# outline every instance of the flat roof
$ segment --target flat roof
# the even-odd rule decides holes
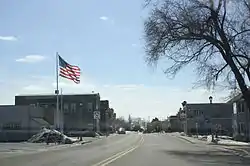
[[[56,96],[56,94],[51,94],[53,93],[49,94],[26,94],[14,95],[17,96],[30,97],[34,97],[33,96],[35,97],[44,96]],[[95,95],[93,96],[99,95],[99,93],[95,93],[81,94],[67,93],[65,94],[61,94],[64,96],[84,96]],[[61,95],[60,93],[59,96]]]
[[[36,107],[29,105],[0,105],[0,110],[4,108],[39,108],[39,109],[43,107],[37,107],[36,105]]]
[[[230,103],[187,103],[187,105],[227,105]]]

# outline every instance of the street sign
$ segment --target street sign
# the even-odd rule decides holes
[[[185,119],[186,118],[186,114],[184,113],[180,113],[180,119]]]
[[[94,111],[94,119],[100,119],[100,111]]]

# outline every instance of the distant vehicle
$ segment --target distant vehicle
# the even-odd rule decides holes
[[[124,128],[119,128],[118,133],[119,134],[126,134],[126,132]]]

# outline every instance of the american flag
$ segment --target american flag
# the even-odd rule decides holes
[[[59,74],[60,76],[73,81],[77,84],[81,83],[80,82],[80,68],[77,66],[72,65],[68,64],[65,60],[58,55],[59,59],[59,64],[60,70]]]

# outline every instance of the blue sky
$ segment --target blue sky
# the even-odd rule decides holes
[[[0,84],[2,84],[1,90],[6,92],[6,96],[0,99],[0,104],[9,104],[13,103],[13,95],[23,93],[38,93],[53,92],[53,88],[55,77],[55,53],[58,52],[68,62],[80,66],[82,72],[81,85],[77,86],[66,80],[61,80],[64,91],[69,93],[90,92],[93,90],[100,92],[101,96],[110,100],[112,105],[120,116],[126,116],[130,113],[135,116],[167,116],[177,111],[183,99],[194,102],[207,102],[207,96],[215,93],[207,92],[203,89],[197,89],[191,90],[192,84],[195,80],[194,73],[188,68],[178,74],[174,80],[170,80],[165,77],[163,73],[164,65],[159,65],[157,69],[150,68],[144,61],[143,21],[147,16],[147,10],[142,8],[142,4],[143,0],[91,0],[87,1],[83,0],[76,0],[72,1],[64,0],[47,0],[39,1],[29,0],[15,1],[12,0],[8,1],[0,1],[0,19],[2,23],[0,27],[0,43],[1,77]],[[175,97],[171,97],[173,93]]]

